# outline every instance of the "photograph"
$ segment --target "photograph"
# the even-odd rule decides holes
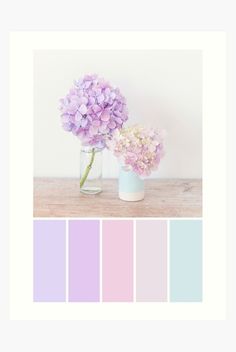
[[[0,255],[2,335],[0,341],[0,350],[4,352],[90,352],[145,351],[178,352],[235,351],[235,276],[232,268],[236,268],[234,205],[235,170],[233,157],[236,144],[235,132],[236,36],[235,12],[230,1],[147,1],[143,2],[81,1],[9,1],[3,5],[0,36],[2,71],[0,75],[2,84],[0,153],[2,157],[0,178],[2,207]]]
[[[236,146],[234,114],[236,38],[235,12],[224,2],[202,1],[126,2],[97,1],[37,2],[27,0],[13,4],[11,0],[5,2],[1,24],[3,28],[0,38],[2,42],[2,100],[1,151],[4,155],[1,172],[2,228],[0,261],[3,333],[0,342],[2,352],[51,352],[130,351],[193,352],[198,351],[235,352],[235,314],[234,304],[236,256],[233,252],[236,226],[233,213],[235,198],[232,191],[235,184],[233,155]]]
[[[34,217],[112,217],[196,218],[202,217],[202,52],[198,50],[117,50],[34,50],[34,57]]]
[[[225,283],[226,253],[226,174],[224,170],[226,145],[226,94],[225,33],[111,32],[13,33],[11,37],[10,124],[11,210],[10,244],[11,319],[36,320],[48,319],[65,320],[223,320],[226,313],[226,287]]]

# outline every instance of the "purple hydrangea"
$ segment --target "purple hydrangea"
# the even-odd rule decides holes
[[[122,128],[123,124],[128,118],[128,114],[126,106],[126,101],[119,89],[111,86],[110,83],[101,78],[96,75],[87,75],[80,79],[75,81],[74,80],[74,85],[66,96],[60,100],[60,106],[62,125],[65,130],[71,132],[81,139],[83,145],[85,145],[102,149],[106,146],[107,140],[111,139],[115,131]]]

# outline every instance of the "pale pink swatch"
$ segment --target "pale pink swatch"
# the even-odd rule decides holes
[[[103,301],[112,302],[120,302],[133,301],[133,221],[127,220],[104,220],[102,224],[102,267],[103,297]]]
[[[136,297],[137,301],[167,301],[167,221],[161,220],[138,220],[136,223]]]

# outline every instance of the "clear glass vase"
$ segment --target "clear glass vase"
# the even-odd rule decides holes
[[[97,148],[89,147],[82,146],[80,156],[80,191],[85,194],[96,194],[102,192],[102,150]]]

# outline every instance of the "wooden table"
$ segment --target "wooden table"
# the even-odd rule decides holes
[[[103,180],[103,190],[100,194],[94,195],[86,195],[79,192],[79,180],[70,178],[34,178],[34,217],[202,217],[202,184],[201,180],[191,179],[169,179],[145,180],[145,196],[144,200],[137,202],[127,202],[123,201],[118,198],[118,181],[115,179],[107,179]]]

